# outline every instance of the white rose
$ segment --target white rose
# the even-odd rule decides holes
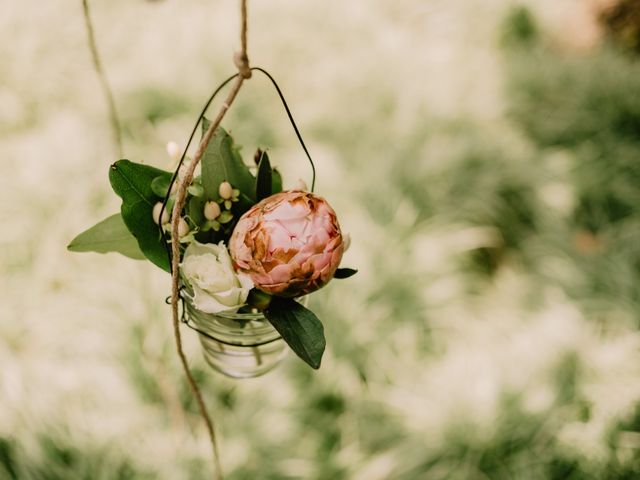
[[[187,248],[180,266],[183,279],[194,290],[193,303],[197,309],[207,313],[217,313],[223,311],[235,312],[245,303],[249,292],[253,287],[253,283],[249,276],[235,272],[227,249],[222,241],[218,245],[212,244],[202,244],[194,240]]]

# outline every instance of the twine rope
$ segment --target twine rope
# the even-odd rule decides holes
[[[188,362],[182,346],[180,327],[180,318],[178,310],[179,296],[179,272],[180,250],[178,231],[178,226],[186,199],[187,187],[191,184],[196,167],[199,163],[222,120],[232,104],[246,79],[250,78],[251,74],[247,52],[247,0],[241,0],[241,51],[233,57],[239,72],[223,105],[205,133],[193,158],[184,176],[179,182],[172,214],[171,225],[171,252],[172,286],[171,305],[173,326],[177,352],[193,394],[196,400],[208,432],[214,459],[214,479],[222,480],[223,476],[218,445],[213,423],[208,411],[201,392],[190,370]]]
[[[193,179],[194,173],[217,129],[233,103],[245,80],[251,78],[253,70],[261,72],[270,80],[277,92],[300,144],[305,152],[312,169],[312,178],[311,191],[314,191],[316,175],[315,166],[281,90],[273,77],[265,70],[259,67],[250,67],[247,51],[248,14],[247,9],[247,0],[241,0],[241,27],[240,32],[241,50],[234,54],[234,63],[238,71],[220,84],[207,101],[193,129],[173,176],[160,213],[160,219],[166,208],[173,186],[178,179],[178,174],[197,129],[207,110],[218,93],[232,81],[233,85],[215,118],[205,133],[194,156],[178,186],[171,218],[171,248],[167,247],[167,253],[171,263],[172,283],[172,294],[167,300],[171,305],[174,334],[177,352],[192,392],[197,402],[200,413],[205,423],[212,449],[214,460],[213,479],[218,480],[223,479],[219,450],[213,422],[209,414],[201,392],[190,370],[187,358],[183,349],[180,328],[180,323],[184,323],[190,328],[207,337],[212,337],[194,326],[186,319],[184,306],[180,316],[178,308],[180,300],[179,270],[180,248],[178,233],[178,226],[180,215],[186,200],[186,192]],[[93,64],[107,103],[115,148],[122,158],[122,143],[120,122],[113,94],[103,68],[97,47],[89,9],[88,0],[82,0],[84,17]],[[163,227],[159,224],[159,236],[164,239]]]

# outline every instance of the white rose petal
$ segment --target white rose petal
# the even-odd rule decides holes
[[[254,287],[254,283],[250,276],[246,274],[242,273],[238,273],[237,276],[241,284],[241,288],[243,292],[246,292],[246,294],[242,300],[243,302],[245,301],[249,291],[250,290]]]
[[[223,311],[237,311],[246,301],[249,291],[253,287],[253,283],[248,275],[238,274],[234,271],[230,256],[225,245],[222,241],[218,245],[210,244],[202,244],[194,240],[186,249],[183,260],[180,266],[183,279],[194,291],[193,304],[200,310],[207,313],[217,313]]]
[[[217,313],[223,311],[229,310],[229,305],[219,302],[216,298],[205,291],[196,286],[193,287],[194,293],[193,302],[196,308],[206,313]]]

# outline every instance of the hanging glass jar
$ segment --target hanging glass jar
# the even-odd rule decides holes
[[[181,295],[184,300],[185,316],[184,320],[198,332],[205,360],[214,370],[233,378],[250,378],[262,375],[276,367],[286,355],[289,348],[280,335],[262,313],[237,313],[221,312],[214,314],[204,312],[196,308],[192,300],[192,295],[188,288],[183,287]],[[302,297],[301,303],[306,305],[306,297]]]

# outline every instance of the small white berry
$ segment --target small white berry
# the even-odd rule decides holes
[[[184,218],[180,218],[178,225],[178,235],[179,237],[183,237],[187,235],[189,233],[190,229],[188,224]]]
[[[169,156],[172,160],[177,161],[180,159],[182,153],[180,148],[178,144],[173,141],[169,141],[166,146],[166,150]]]
[[[160,212],[162,211],[162,223],[163,225],[169,221],[169,215],[168,210],[166,207],[163,212],[162,209],[162,202],[157,202],[154,206],[152,212],[152,216],[153,220],[156,224],[160,224]]]
[[[204,215],[207,220],[214,220],[221,214],[221,210],[219,204],[214,201],[210,201],[205,204],[204,209]]]
[[[233,194],[233,190],[231,185],[230,184],[230,183],[225,181],[220,184],[219,189],[219,194],[222,199],[227,200],[231,198]]]

